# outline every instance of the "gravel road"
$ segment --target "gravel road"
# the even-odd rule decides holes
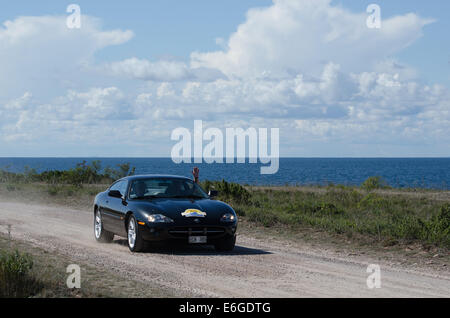
[[[163,286],[174,291],[176,295],[198,297],[333,297],[450,297],[450,273],[428,270],[414,271],[381,264],[381,289],[368,289],[366,282],[369,275],[366,271],[367,267],[373,260],[327,252],[320,249],[303,248],[292,244],[255,239],[249,236],[239,235],[235,252],[226,254],[216,253],[212,247],[175,247],[159,248],[151,252],[140,254],[130,253],[123,239],[118,238],[111,244],[100,244],[95,241],[92,228],[93,216],[90,212],[40,205],[0,202],[0,232],[7,233],[7,224],[12,224],[12,236],[48,250],[70,256],[73,260],[99,267],[106,267],[127,279]]]

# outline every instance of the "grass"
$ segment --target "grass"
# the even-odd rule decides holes
[[[222,193],[220,198],[231,203],[239,216],[243,217],[248,221],[266,227],[273,227],[279,225],[286,225],[293,231],[305,226],[345,236],[347,238],[364,236],[368,239],[386,245],[394,245],[400,243],[418,243],[427,244],[450,249],[450,202],[437,199],[425,192],[421,195],[409,196],[409,191],[389,190],[382,180],[372,178],[360,187],[333,186],[304,189],[294,187],[264,188],[247,188],[237,185],[231,185],[224,182],[204,182],[203,187],[208,188],[216,188]]]
[[[33,296],[43,288],[43,283],[38,280],[31,272],[33,268],[33,260],[30,255],[21,253],[17,249],[13,251],[5,250],[0,251],[0,298],[20,298]]]
[[[30,297],[39,298],[82,298],[129,297],[133,298],[148,297],[175,297],[176,295],[166,288],[154,284],[150,285],[121,276],[107,268],[91,266],[70,257],[45,250],[25,242],[9,240],[6,236],[0,234],[0,298],[26,298]],[[81,269],[81,289],[69,289],[66,284],[68,276],[66,269],[69,264],[78,264]]]
[[[109,167],[102,168],[101,163],[98,159],[88,164],[87,161],[83,161],[77,164],[75,168],[64,170],[51,170],[38,173],[35,169],[25,168],[23,173],[15,173],[4,169],[0,169],[0,183],[19,183],[42,182],[50,184],[70,184],[79,187],[84,184],[94,184],[104,182],[109,183],[126,176],[133,175],[135,171],[135,167],[131,167],[129,163],[119,164],[114,168]]]

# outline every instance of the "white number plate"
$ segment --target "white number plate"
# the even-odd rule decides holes
[[[190,236],[189,239],[189,243],[192,244],[197,244],[206,243],[207,241],[207,237],[205,236]]]

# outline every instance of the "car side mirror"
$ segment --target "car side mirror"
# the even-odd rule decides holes
[[[111,190],[110,192],[109,190],[108,196],[116,198],[122,198],[122,195],[120,191],[116,190]]]
[[[216,190],[210,190],[208,194],[210,198],[213,198],[218,196],[219,194],[220,193]]]

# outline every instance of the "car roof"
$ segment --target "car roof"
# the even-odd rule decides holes
[[[141,175],[138,175],[128,176],[121,179],[119,180],[123,180],[132,181],[145,179],[154,178],[174,178],[178,179],[191,180],[192,182],[192,179],[186,178],[188,177],[174,175],[160,174],[145,174]]]

